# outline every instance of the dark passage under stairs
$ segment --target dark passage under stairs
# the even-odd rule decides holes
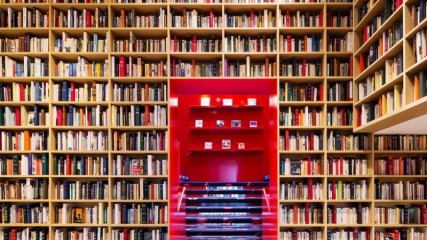
[[[186,188],[185,192],[186,196],[185,200],[186,222],[186,238],[189,240],[218,240],[222,239],[235,240],[253,240],[262,239],[262,204],[263,188],[268,185],[268,182],[235,182],[231,183],[227,182],[181,182],[181,186]]]

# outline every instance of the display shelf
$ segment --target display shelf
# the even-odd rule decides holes
[[[403,74],[401,73],[395,78],[383,85],[378,89],[372,92],[367,96],[360,100],[354,103],[355,108],[356,107],[360,107],[362,104],[367,103],[375,99],[378,99],[382,94],[392,90],[395,85],[403,82]]]

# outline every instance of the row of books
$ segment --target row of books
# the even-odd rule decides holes
[[[327,17],[326,21],[327,23],[327,27],[352,27],[353,25],[353,9],[351,8],[345,11],[338,11],[334,12],[330,11],[327,12]]]
[[[166,48],[167,38],[144,38],[140,39],[131,31],[130,31],[128,39],[115,39],[114,38],[112,47],[113,52],[166,52]]]
[[[55,229],[53,236],[54,240],[66,240],[70,239],[87,240],[107,240],[108,238],[108,228],[104,227],[91,228],[85,227],[81,229],[72,229],[70,230],[66,228]]]
[[[48,144],[48,132],[32,132],[25,130],[21,132],[10,132],[0,131],[0,140],[1,144],[0,146],[0,150],[7,151],[46,151]]]
[[[369,138],[367,134],[349,134],[343,133],[339,131],[330,131],[328,135],[327,144],[328,150],[345,150],[352,151],[365,150],[369,150],[370,146],[369,145]]]
[[[186,39],[179,38],[175,35],[171,42],[170,41],[171,51],[176,52],[221,52],[222,50],[222,42],[220,39],[216,39],[212,36],[211,38],[205,37],[200,38],[198,39],[196,35],[193,35],[192,38],[187,37]]]
[[[287,82],[284,83],[284,84],[280,86],[280,91],[279,100],[282,101],[323,101],[323,85],[322,83],[318,84],[298,84]]]
[[[49,207],[41,203],[39,204],[25,204],[21,205],[11,204],[2,204],[0,207],[0,223],[6,224],[33,223],[45,224],[49,223]]]
[[[16,102],[27,101],[35,102],[36,101],[47,101],[50,99],[49,92],[49,82],[32,81],[28,83],[17,82],[7,83],[0,83],[0,101],[5,102],[12,101]]]
[[[415,74],[413,75],[414,93],[414,100],[417,100],[426,96],[427,96],[427,72],[422,71],[417,74]]]
[[[140,132],[142,131],[134,132],[123,132],[113,131],[113,151],[138,151],[142,150],[149,151],[161,151],[166,150],[166,139],[167,131],[157,132],[155,130],[151,132]]]
[[[282,12],[282,10],[279,10],[278,17],[278,26],[281,27],[323,27],[323,11],[315,12],[309,12],[299,11],[293,12],[285,11],[287,12]]]
[[[85,176],[98,176],[102,175],[104,176],[108,175],[108,168],[109,170],[108,162],[108,158],[105,156],[80,156],[72,155],[66,154],[68,155],[53,155],[53,175],[66,176],[76,175]]]
[[[146,83],[140,83],[133,83],[127,84],[119,83],[121,84],[115,83],[113,86],[113,101],[119,102],[126,101],[132,102],[135,101],[139,102],[142,101],[167,101],[168,94],[167,89],[168,89],[167,84],[163,83],[150,84]]]
[[[426,18],[427,12],[426,4],[426,0],[421,0],[417,3],[419,4],[415,3],[411,6],[411,12],[412,26],[414,27],[418,25],[420,23]]]
[[[103,28],[108,27],[108,11],[104,10],[100,10],[99,8],[95,8],[95,10],[83,9],[76,9],[72,7],[65,11],[58,10],[60,9],[53,8],[53,12],[52,16],[53,20],[53,27],[62,28]]]
[[[360,110],[357,108],[357,126],[365,124],[378,118],[399,110],[403,105],[403,99],[402,92],[403,88],[402,84],[397,84],[399,85],[394,85],[393,90],[385,93],[379,96],[378,100],[363,104]]]
[[[133,203],[135,204],[114,204],[113,211],[113,216],[112,214],[114,224],[168,224],[168,206],[155,203],[148,204],[144,203],[138,203],[140,204]]]
[[[319,240],[323,239],[323,235],[322,231],[318,230],[304,230],[293,229],[289,230],[281,230],[279,233],[279,239],[284,240],[296,240],[294,239],[301,240]],[[338,238],[336,239],[340,239],[342,238]]]
[[[167,181],[154,182],[148,181],[140,177],[139,182],[137,182],[124,180],[118,181],[113,185],[113,191],[112,195],[113,199],[118,200],[144,200],[142,199],[151,200],[167,200]]]
[[[307,105],[303,108],[297,108],[299,107],[294,108],[289,106],[286,111],[286,108],[282,108],[279,114],[279,125],[282,126],[322,126],[323,124],[322,118],[323,114],[323,111],[315,108],[309,108]]]
[[[279,174],[284,176],[299,175],[321,175],[322,173],[322,165],[320,159],[316,159],[309,157],[306,158],[298,160],[292,160],[288,158],[285,159],[280,161],[279,168]]]
[[[114,158],[112,162],[113,170],[113,175],[121,176],[122,175],[162,175],[164,176],[168,174],[168,165],[166,159],[158,159],[152,155],[148,154],[141,158],[137,158],[129,156],[122,155],[118,155]]]
[[[411,150],[427,150],[427,135],[411,135],[407,134],[405,135],[378,135],[374,136],[374,142],[375,150],[406,150],[404,151]]]
[[[291,132],[287,129],[285,129],[284,133],[282,132],[279,138],[279,150],[282,151],[318,151],[323,150],[323,135],[321,132],[317,133],[313,132],[309,133],[301,132],[299,131]]]
[[[174,11],[172,11],[171,16],[171,20],[172,28],[222,28],[223,17],[220,14],[219,16],[214,13],[213,9],[210,9],[209,12],[205,12],[199,11],[195,9],[191,10],[184,8],[181,14]]]
[[[15,9],[8,6],[7,10],[3,9],[0,9],[0,27],[5,28],[5,27],[10,28],[28,28],[35,27],[39,28],[40,27],[49,27],[49,11],[44,12],[40,10],[35,8],[31,8],[23,7],[21,12]]]
[[[333,180],[327,183],[327,199],[330,200],[367,200],[368,196],[368,188],[366,180],[350,181],[343,181],[339,180],[337,181]]]
[[[358,100],[360,101],[374,92],[380,89],[383,85],[392,80],[391,78],[386,79],[387,76],[391,76],[388,74],[386,74],[386,72],[385,68],[375,72],[372,76],[370,76],[358,83]]]
[[[279,38],[279,47],[280,51],[287,52],[317,52],[322,51],[323,42],[322,39],[321,35],[311,34],[313,35],[306,36],[308,35],[297,37],[299,36],[283,35],[281,34]]]
[[[108,92],[109,87],[108,83],[102,82],[82,83],[78,83],[64,80],[60,82],[53,82],[53,101],[57,101],[82,102],[92,102],[109,101],[109,90]]]
[[[246,63],[242,63],[238,60],[234,61],[228,59],[224,59],[224,76],[231,77],[267,77],[272,76],[272,77],[276,76],[277,65],[272,58],[272,63],[270,63],[270,59],[266,57],[265,61],[258,62],[251,62],[250,56],[246,56]]]
[[[323,184],[317,181],[314,183],[312,178],[308,178],[306,183],[293,181],[291,182],[282,182],[280,185],[280,199],[283,200],[323,200]]]
[[[268,36],[264,35],[255,37],[253,36],[232,35],[224,37],[224,52],[232,53],[235,52],[245,52],[249,53],[260,52],[275,52],[277,48],[276,45],[276,38],[273,36]],[[221,48],[218,49],[221,51]]]
[[[47,199],[48,195],[48,184],[47,179],[35,179],[28,178],[21,180],[19,179],[14,182],[10,181],[0,182],[0,199],[5,200],[26,200],[43,199]]]
[[[427,167],[426,160],[423,156],[413,157],[400,157],[402,156],[396,157],[389,156],[381,159],[375,159],[374,164],[374,174],[379,175],[425,175],[427,172]]]
[[[328,34],[327,43],[327,51],[330,52],[353,52],[353,31],[352,33],[351,31],[346,33],[343,37],[333,36],[329,36]]]
[[[168,117],[167,112],[167,107],[158,105],[141,105],[119,106],[114,105],[111,107],[112,117],[111,121],[113,126],[167,126],[167,121]]]
[[[172,60],[171,73],[171,77],[218,77],[222,76],[223,70],[222,61],[218,61],[218,62],[214,60],[209,62],[204,62],[196,63],[195,59],[190,62],[178,59],[173,58]],[[230,74],[226,75],[223,76],[232,75]],[[226,69],[225,67],[224,65],[224,69]],[[231,72],[234,73],[234,71]]]
[[[318,76],[322,76],[322,66],[321,59],[309,60],[305,59],[300,59],[292,58],[292,60],[291,61],[287,60],[283,60],[279,65],[279,76],[283,76],[290,77],[297,76],[304,77],[311,76],[313,77]]]
[[[327,73],[326,71],[327,76],[353,76],[353,55],[350,55],[348,60],[337,58],[329,58],[327,62]]]
[[[55,206],[53,210],[54,212],[54,217],[53,222],[59,224],[68,224],[72,223],[77,224],[75,223],[82,224],[104,224],[108,223],[108,211],[109,207],[103,205],[105,204],[101,202],[93,206],[80,207],[76,207],[71,204],[67,203],[63,203],[62,205]]]
[[[243,13],[239,15],[231,13],[225,13],[224,16],[226,24],[226,27],[231,28],[270,28],[276,26],[276,17],[272,10],[264,9],[263,11],[255,12],[252,10],[248,13]]]
[[[15,38],[0,38],[0,52],[37,52],[48,53],[49,51],[49,40],[48,38],[33,36],[28,33],[23,34],[25,35]]]
[[[16,155],[10,156],[6,156],[4,155],[0,157],[0,175],[2,176],[25,175],[23,176],[30,175],[48,175],[48,156],[46,153],[38,154],[29,153],[29,154]]]
[[[367,159],[345,158],[342,157],[338,158],[333,158],[331,157],[327,159],[327,174],[330,176],[366,176],[368,173]]]
[[[327,207],[327,223],[330,224],[368,224],[370,221],[370,208],[365,206],[362,206],[360,202],[357,207],[337,207],[336,205],[330,206]]]
[[[98,131],[61,131],[63,132],[58,131],[56,134],[55,149],[61,151],[106,151],[108,148],[108,132]]]
[[[427,218],[426,203],[409,206],[405,206],[401,205],[394,207],[375,207],[374,212],[374,216],[375,224],[427,224]]]
[[[16,239],[27,240],[33,239],[48,240],[49,238],[48,230],[47,228],[43,229],[43,228],[39,229],[35,228],[18,228],[20,229],[15,228],[12,228],[8,229],[4,229],[0,231],[0,239],[8,240],[12,239]],[[101,240],[99,239],[90,239],[93,240]]]
[[[405,240],[403,239],[421,240],[425,239],[427,236],[427,229],[420,229],[414,228],[410,227],[412,228],[389,229],[388,228],[385,232],[381,231],[375,231],[375,240],[381,240],[396,239],[400,239]]]
[[[82,126],[80,127],[87,126],[108,126],[108,110],[104,107],[98,105],[91,107],[81,107],[72,105],[64,106],[53,106],[53,117],[56,121],[52,122],[54,126]]]
[[[146,62],[141,58],[136,58],[132,56],[127,57],[127,61],[125,56],[121,56],[117,57],[112,55],[111,59],[112,67],[111,71],[113,77],[160,77],[167,76],[166,68],[168,64],[167,61],[151,62]]]
[[[323,213],[321,208],[306,203],[304,206],[292,205],[294,206],[282,205],[280,207],[279,214],[280,224],[318,224],[323,222]]]
[[[131,10],[126,10],[122,9],[117,15],[113,16],[112,21],[112,27],[123,28],[163,28],[167,26],[166,10],[164,8],[160,8],[158,13],[154,13],[150,15],[139,15],[133,7]]]
[[[352,126],[353,124],[353,109],[348,107],[341,107],[335,106],[333,107],[328,109],[327,116],[326,115],[327,125],[330,126]]]
[[[33,58],[28,56],[24,56],[23,60],[24,61],[20,62],[8,56],[0,56],[0,77],[48,77],[48,59],[37,58],[39,57]]]
[[[109,199],[109,186],[107,182],[99,181],[93,181],[87,182],[63,180],[65,181],[59,181],[54,184],[53,192],[53,196],[58,200],[105,200]]]
[[[112,240],[132,239],[137,240],[151,239],[154,240],[167,240],[168,238],[168,234],[165,230],[161,229],[151,229],[153,230],[147,229],[113,229],[112,232]]]
[[[102,62],[90,61],[80,56],[79,56],[76,62],[64,62],[63,60],[59,60],[55,65],[54,70],[54,76],[61,77],[108,77],[108,70],[109,64],[107,59]]]
[[[40,106],[36,104],[32,107],[21,106],[19,107],[0,107],[0,126],[48,126],[49,120],[49,113],[45,107]]]
[[[375,199],[384,200],[423,200],[427,199],[426,188],[426,182],[420,181],[405,181],[385,182],[375,181]]]
[[[60,37],[56,38],[54,42],[54,51],[57,52],[108,52],[108,37],[103,37],[96,33],[92,35],[87,32],[83,32],[83,35],[80,37],[71,37],[67,32],[63,31]]]

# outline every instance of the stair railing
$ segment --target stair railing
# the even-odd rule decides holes
[[[185,195],[186,187],[182,187],[182,191],[178,193],[178,198],[179,196],[178,203],[177,212],[180,212],[180,208],[181,208],[182,201]]]
[[[263,188],[263,194],[266,204],[267,207],[269,212],[271,212],[270,205],[270,198],[268,193],[267,195],[266,188]]]

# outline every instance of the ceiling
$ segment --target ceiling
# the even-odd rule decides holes
[[[427,134],[427,111],[425,114],[415,118],[402,122],[390,127],[386,128],[375,133],[376,134]]]

